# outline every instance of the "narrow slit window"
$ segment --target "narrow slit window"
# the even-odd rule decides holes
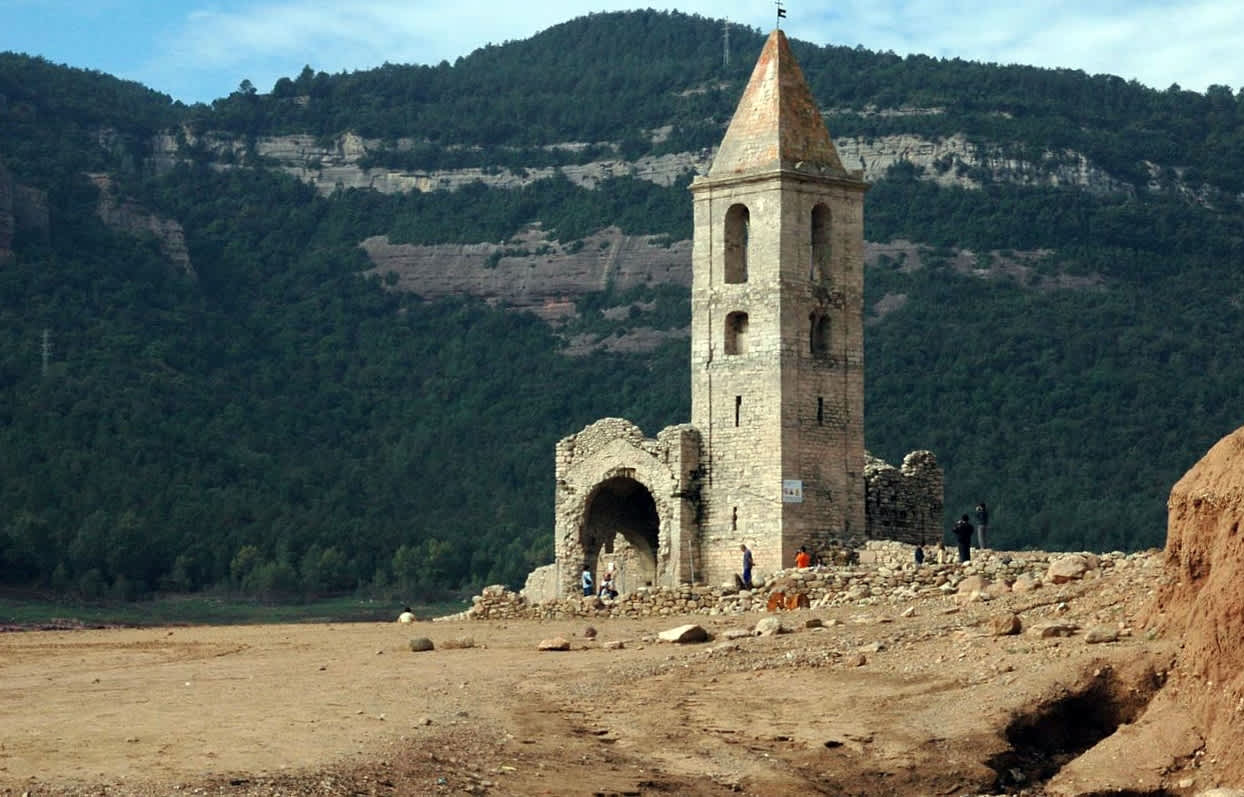
[[[738,523],[738,509],[736,505],[732,510],[731,529],[733,531],[737,531]]]
[[[742,396],[735,396],[735,403],[734,424],[737,428],[740,424]]]
[[[817,397],[817,411],[816,416],[818,425],[823,425],[824,415],[824,402],[823,397]]]
[[[830,260],[831,254],[830,235],[831,223],[830,212],[827,206],[819,203],[812,211],[811,220],[811,261],[809,277],[814,281],[826,280],[830,273]]]

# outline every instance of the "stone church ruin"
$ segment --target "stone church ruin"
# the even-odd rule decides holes
[[[864,446],[863,277],[863,199],[869,187],[859,171],[845,170],[784,34],[776,29],[768,38],[709,171],[690,184],[694,213],[691,344],[691,421],[647,438],[636,425],[619,418],[604,418],[561,440],[556,447],[555,564],[532,574],[528,588],[545,595],[576,595],[585,563],[598,575],[613,565],[618,589],[730,581],[739,569],[741,544],[753,550],[758,570],[770,572],[791,566],[801,545],[815,554],[877,538],[929,543],[942,536],[942,474],[931,452],[913,452],[900,471],[867,456]]]

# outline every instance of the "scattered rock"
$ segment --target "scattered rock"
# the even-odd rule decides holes
[[[1119,638],[1119,632],[1117,628],[1103,625],[1093,627],[1086,632],[1085,641],[1090,644],[1116,642]]]
[[[1046,580],[1056,584],[1062,584],[1074,580],[1083,578],[1084,574],[1090,570],[1090,561],[1087,556],[1080,554],[1070,554],[1054,559],[1047,570]]]
[[[623,640],[612,640],[603,644],[603,648],[607,650],[619,650],[624,649],[625,645]]]
[[[473,648],[475,644],[473,637],[468,636],[464,636],[443,641],[440,646],[443,649],[464,649]]]
[[[758,621],[753,632],[759,636],[766,637],[788,632],[788,629],[781,623],[780,619],[773,617],[765,617]]]
[[[857,653],[846,657],[845,662],[848,666],[860,667],[867,664],[867,657],[862,653]]]
[[[994,581],[986,586],[982,591],[984,595],[994,599],[1000,598],[1011,592],[1011,586],[1004,581]]]
[[[1029,633],[1040,638],[1067,637],[1072,636],[1079,629],[1076,625],[1068,623],[1046,623],[1034,626],[1030,629]]]
[[[970,575],[961,580],[958,584],[956,591],[961,595],[968,595],[981,592],[988,583],[984,577],[980,575]]]
[[[819,618],[809,618],[804,622],[804,627],[808,629],[820,628],[824,627],[823,621]]]
[[[435,647],[431,639],[424,637],[419,637],[410,639],[409,646],[410,650],[414,652],[432,651]]]
[[[583,635],[585,639],[595,639],[597,635],[597,629],[592,626],[588,626],[583,630]]]
[[[1011,590],[1016,593],[1024,593],[1040,588],[1040,582],[1027,573],[1025,573],[1016,578],[1015,582],[1011,586]]]
[[[695,624],[679,626],[662,632],[658,635],[661,641],[683,644],[706,642],[709,638],[709,634],[703,627]]]
[[[538,650],[543,651],[566,651],[570,650],[570,642],[564,638],[557,637],[541,640],[538,645]]]
[[[900,614],[901,617],[908,618],[916,616],[916,609],[914,605],[912,605],[903,610]]]
[[[753,636],[753,631],[746,629],[730,629],[724,632],[723,637],[727,640],[733,640]]]
[[[1005,613],[991,617],[988,624],[991,635],[998,636],[1012,635],[1020,633],[1022,625],[1019,617],[1012,613]]]

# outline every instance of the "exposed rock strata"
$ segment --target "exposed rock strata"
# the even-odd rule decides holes
[[[387,193],[419,191],[453,190],[476,181],[495,188],[518,188],[560,173],[576,184],[590,189],[613,177],[629,176],[667,186],[689,172],[705,172],[713,159],[714,149],[641,157],[633,161],[610,159],[583,164],[527,167],[520,170],[480,167],[415,172],[380,168],[365,169],[358,165],[363,157],[387,146],[385,142],[348,133],[326,143],[309,133],[257,138],[252,152],[327,195],[339,189],[368,188]],[[843,164],[849,169],[863,169],[865,180],[876,181],[895,163],[907,162],[923,169],[923,176],[940,184],[979,189],[978,170],[985,170],[992,180],[1016,182],[1024,185],[1077,186],[1092,193],[1133,192],[1134,187],[1109,175],[1076,151],[1044,152],[1037,163],[1013,157],[996,147],[978,146],[960,135],[934,140],[910,134],[865,138],[838,138],[834,140]],[[180,137],[190,146],[204,148],[222,163],[243,163],[250,154],[246,140],[218,134],[195,135],[183,130]],[[158,171],[166,171],[189,156],[176,134],[164,134],[154,138],[151,165]],[[397,150],[409,149],[415,142],[408,138],[396,142]]]
[[[89,176],[99,190],[96,212],[102,221],[109,226],[124,232],[135,235],[151,234],[156,238],[164,256],[186,274],[193,276],[194,272],[187,248],[183,229],[178,222],[157,216],[137,203],[115,197],[111,176],[104,174],[94,174]]]
[[[582,295],[610,287],[621,290],[640,285],[667,283],[690,284],[690,241],[664,246],[651,236],[630,236],[610,227],[584,239],[579,247],[552,240],[537,227],[508,242],[429,246],[391,243],[385,235],[368,238],[360,244],[375,264],[374,274],[397,273],[397,288],[428,298],[468,294],[533,312],[552,322],[575,315],[574,301]]]

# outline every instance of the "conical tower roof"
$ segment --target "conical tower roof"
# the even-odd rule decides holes
[[[777,28],[768,37],[709,172],[710,179],[781,168],[792,168],[798,163],[819,167],[822,173],[843,177],[847,176],[815,102],[783,32]]]

